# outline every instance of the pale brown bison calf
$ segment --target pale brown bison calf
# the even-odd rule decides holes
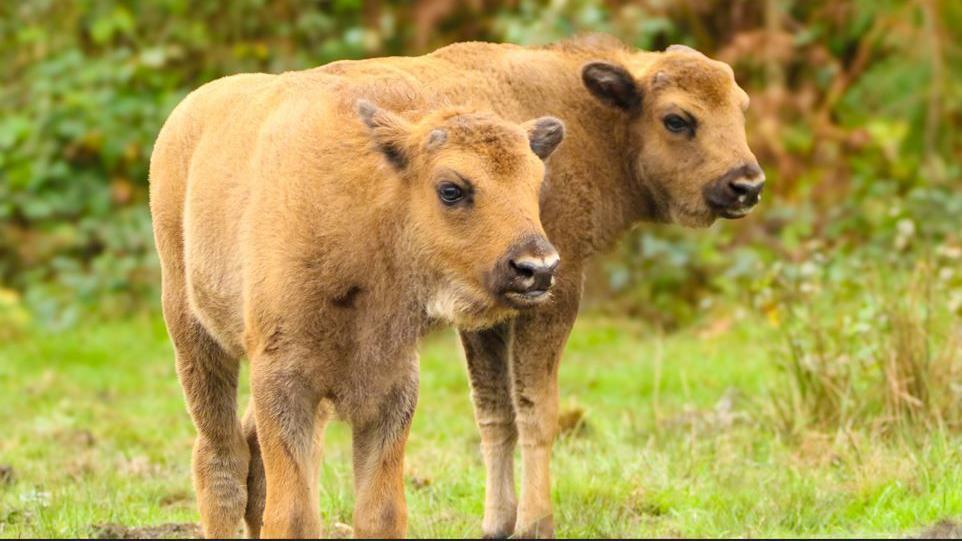
[[[332,409],[352,425],[356,500],[354,519],[357,536],[403,536],[407,524],[402,478],[403,450],[418,394],[417,340],[437,321],[474,329],[493,324],[547,300],[559,255],[545,237],[539,218],[539,198],[546,159],[563,137],[562,123],[545,117],[517,126],[490,115],[449,108],[401,117],[342,92],[319,76],[310,90],[282,76],[246,75],[218,80],[191,94],[172,114],[158,138],[151,161],[151,204],[157,248],[162,262],[164,316],[175,348],[177,369],[198,434],[193,455],[194,482],[205,536],[233,536],[245,517],[250,535],[293,537],[320,534],[316,480],[323,427]],[[236,412],[238,362],[243,356],[251,361],[252,409],[242,427]]]

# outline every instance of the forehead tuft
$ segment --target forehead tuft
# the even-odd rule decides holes
[[[517,170],[525,160],[530,150],[525,133],[520,126],[507,122],[493,114],[470,112],[452,111],[443,115],[441,121],[432,123],[434,127],[444,130],[447,136],[445,147],[476,155],[483,160],[492,173],[500,175],[509,174]]]
[[[677,89],[687,93],[708,106],[720,106],[732,102],[740,106],[744,93],[737,85],[731,67],[724,63],[710,59],[699,54],[680,52],[668,52],[652,66],[653,72],[664,72],[667,76],[667,87]]]

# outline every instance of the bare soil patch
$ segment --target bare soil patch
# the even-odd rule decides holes
[[[915,536],[909,539],[962,539],[962,523],[952,520],[944,519],[934,525],[920,532]]]
[[[189,523],[167,523],[153,526],[131,527],[112,523],[93,526],[94,537],[98,539],[160,539],[183,538],[202,538],[201,531],[197,524]]]

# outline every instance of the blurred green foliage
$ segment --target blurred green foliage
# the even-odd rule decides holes
[[[650,317],[669,327],[689,321],[721,294],[764,303],[775,268],[850,257],[881,265],[909,265],[916,255],[936,250],[958,253],[962,218],[959,157],[962,153],[962,54],[958,33],[962,27],[962,3],[951,0],[685,0],[677,2],[428,0],[413,2],[242,0],[227,3],[168,0],[146,3],[112,0],[35,0],[0,4],[0,55],[5,81],[0,88],[0,320],[7,312],[22,320],[24,306],[42,322],[63,326],[91,314],[124,314],[154,299],[158,281],[146,201],[147,165],[153,139],[167,114],[190,89],[221,75],[244,71],[279,71],[304,68],[343,58],[422,53],[451,42],[472,39],[544,44],[583,31],[607,31],[640,48],[657,49],[681,41],[732,64],[739,81],[752,97],[748,128],[751,144],[765,167],[774,193],[750,219],[700,232],[645,226],[597,265],[605,270],[588,286],[592,298],[617,299],[604,306]]]

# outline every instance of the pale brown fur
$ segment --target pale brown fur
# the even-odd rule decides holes
[[[455,104],[492,110],[510,120],[519,121],[546,113],[566,122],[566,143],[552,159],[543,188],[541,214],[545,229],[564,262],[556,276],[553,301],[485,331],[462,331],[488,477],[483,528],[485,536],[549,536],[553,534],[549,473],[550,449],[556,431],[558,396],[556,376],[562,350],[578,311],[585,259],[608,247],[635,224],[645,221],[675,222],[691,226],[707,226],[718,216],[705,202],[704,189],[732,170],[756,162],[745,141],[743,110],[748,104],[747,95],[736,85],[730,67],[689,50],[646,52],[633,50],[606,36],[591,36],[546,47],[477,43],[454,44],[422,57],[344,61],[289,75],[304,93],[334,75],[344,95],[367,96],[388,107],[401,110]],[[624,69],[637,91],[637,106],[621,108],[587,91],[583,73],[585,66],[596,61]],[[698,116],[698,136],[690,138],[667,132],[662,124],[665,113],[681,109]],[[520,440],[522,461],[521,499],[516,500],[513,476],[513,449]]]
[[[636,51],[609,37],[594,35],[545,47],[476,43],[455,44],[419,58],[392,58],[338,62],[312,71],[343,76],[355,92],[372,92],[394,104],[456,103],[490,108],[511,120],[549,113],[566,121],[566,143],[549,165],[541,208],[542,223],[564,262],[556,277],[554,301],[490,330],[462,332],[488,478],[482,529],[486,536],[544,537],[553,535],[549,466],[558,406],[557,368],[566,339],[577,313],[586,259],[609,247],[631,226],[644,221],[674,222],[689,226],[707,226],[718,214],[706,205],[704,190],[733,169],[757,165],[745,139],[743,113],[749,97],[738,87],[729,66],[682,47],[663,52]],[[638,90],[637,108],[621,109],[587,91],[582,70],[597,61],[625,69]],[[664,114],[681,109],[698,117],[698,133],[692,139],[665,131]],[[521,498],[516,500],[513,473],[513,449],[520,440],[522,461]]]
[[[537,213],[545,158],[561,140],[561,124],[552,119],[540,119],[519,127],[493,115],[456,108],[407,113],[407,119],[359,101],[333,76],[286,76],[246,75],[225,78],[196,90],[173,112],[157,139],[151,163],[151,203],[157,248],[162,262],[164,315],[175,348],[178,372],[198,434],[192,463],[203,531],[209,537],[233,536],[244,518],[251,536],[319,536],[316,480],[323,428],[333,408],[354,427],[355,531],[359,536],[404,536],[406,520],[402,478],[404,445],[417,399],[417,340],[437,320],[470,328],[490,325],[519,313],[491,291],[505,255],[547,245]],[[239,358],[251,359],[252,408],[242,426],[236,415],[236,389]],[[439,200],[438,186],[446,180],[473,184],[471,205],[447,206]]]

